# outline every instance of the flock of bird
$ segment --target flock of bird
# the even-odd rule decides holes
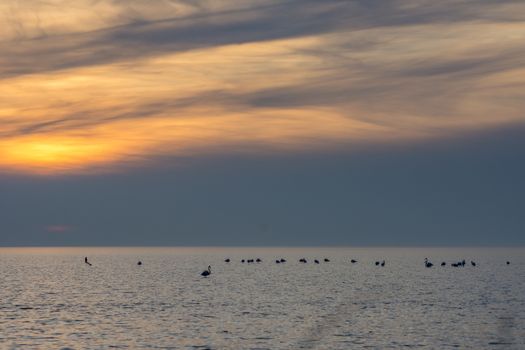
[[[255,259],[242,259],[240,263],[261,263],[263,259],[257,258]],[[466,265],[466,261],[464,259],[461,261],[449,264],[453,267],[463,267]],[[206,277],[211,275],[211,265],[209,265],[208,268],[201,273],[201,276]],[[424,259],[424,266],[429,269],[435,265],[427,258]],[[275,263],[278,264],[287,263],[285,258],[275,259]],[[375,261],[375,265],[378,266],[384,267],[386,263],[384,259],[383,261]],[[302,258],[298,261],[305,264],[308,263],[307,258]],[[86,265],[92,266],[87,257],[85,257],[84,261]],[[326,263],[330,262],[330,259],[324,257],[323,261]],[[223,261],[230,264],[231,258],[227,258]],[[314,259],[314,264],[320,264],[320,260]],[[359,261],[352,259],[350,261],[353,265]],[[477,266],[476,262],[472,261],[470,263],[473,267]],[[445,261],[441,262],[441,266],[445,266],[448,264]],[[136,265],[142,265],[142,261],[138,261]],[[506,265],[510,265],[510,261],[506,261]]]
[[[453,267],[465,267],[466,263],[467,262],[463,259],[464,260],[454,263],[449,264]],[[429,258],[425,258],[424,265],[425,263],[425,267],[430,268],[434,266],[434,264],[427,259]],[[476,266],[477,266],[476,262],[472,261],[470,261],[471,266],[475,267]],[[441,262],[441,266],[445,266],[448,264],[445,262]],[[510,261],[506,261],[506,265],[510,265]]]

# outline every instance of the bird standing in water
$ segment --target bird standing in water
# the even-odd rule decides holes
[[[425,258],[425,267],[430,268],[433,266],[433,262],[432,264],[428,259],[429,258]]]
[[[202,276],[206,277],[210,275],[211,273],[211,266],[208,266],[208,269],[202,272],[201,275]]]
[[[90,266],[91,266],[93,265],[89,262],[87,257],[85,257],[84,261],[86,262],[84,263]]]

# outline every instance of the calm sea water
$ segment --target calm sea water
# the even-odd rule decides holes
[[[97,349],[120,348],[145,349],[393,349],[399,348],[525,349],[525,249],[377,248],[348,249],[307,248],[157,248],[2,248],[0,252],[0,349]],[[438,266],[441,261],[453,262],[462,259],[475,260],[478,266],[459,268]],[[262,258],[261,264],[241,264],[243,258]],[[212,266],[212,275],[206,279],[199,275],[208,265]],[[436,265],[428,270],[422,264],[426,256]],[[313,259],[330,258],[330,263],[313,264]],[[374,261],[385,259],[386,267],[376,267]],[[82,260],[87,255],[94,266],[88,267]],[[275,258],[287,258],[286,264],[275,264]],[[297,262],[302,257],[309,259],[307,265]],[[233,261],[228,264],[222,261],[228,257]],[[359,263],[350,264],[352,257]]]

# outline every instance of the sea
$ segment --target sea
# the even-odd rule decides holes
[[[0,248],[0,349],[346,349],[525,349],[525,248],[505,248],[313,248],[276,247],[260,248],[113,248]],[[200,275],[210,264],[212,273],[207,278]],[[464,259],[465,267],[454,267],[450,265]],[[425,257],[435,265],[429,268],[424,266]],[[263,261],[250,263],[240,261],[258,258]],[[285,263],[276,263],[277,259],[286,259]],[[84,263],[85,256],[92,265]]]

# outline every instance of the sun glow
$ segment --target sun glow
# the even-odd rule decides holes
[[[28,170],[38,173],[48,173],[84,167],[86,164],[95,163],[106,163],[114,159],[108,151],[108,146],[88,142],[90,141],[85,139],[56,137],[23,137],[10,140],[0,141],[0,156],[4,167],[20,170]]]
[[[357,141],[368,138],[391,139],[401,135],[390,128],[349,117],[336,108],[304,106],[283,108],[271,105],[252,108],[242,95],[256,94],[259,89],[273,89],[290,84],[298,84],[313,75],[302,73],[303,68],[310,66],[313,73],[321,63],[318,58],[296,54],[296,50],[317,44],[317,38],[309,38],[252,44],[228,46],[159,57],[137,62],[133,69],[116,64],[66,70],[45,74],[23,76],[6,80],[0,84],[1,100],[10,102],[0,106],[0,132],[10,136],[0,138],[0,169],[45,174],[94,171],[119,167],[115,164],[142,162],[152,155],[171,156],[216,152],[222,149],[231,152],[263,152],[267,150],[297,150],[325,146],[328,139],[332,142]],[[279,55],[285,58],[269,64],[262,64],[261,57]],[[29,109],[26,101],[32,101]]]
[[[21,17],[12,19],[26,25],[0,28],[0,170],[41,174],[82,173],[117,169],[123,164],[142,164],[158,156],[190,156],[220,152],[298,152],[366,142],[394,142],[436,137],[458,131],[487,128],[523,120],[525,82],[520,49],[525,38],[524,24],[516,21],[508,24],[478,22],[392,26],[269,39],[178,49],[176,43],[154,46],[155,40],[137,41],[139,47],[117,54],[111,51],[120,33],[105,30],[126,21],[116,3],[97,3],[106,19],[84,9],[92,3],[82,0],[83,10],[73,17],[60,14],[57,0],[40,5],[44,21],[33,23],[28,5],[0,6],[0,10],[13,9]],[[140,5],[145,21],[165,19],[165,10]],[[175,12],[182,17],[199,9],[181,4]],[[129,28],[131,38],[137,30],[151,31],[153,27],[138,25]],[[61,35],[61,40],[51,40],[40,32],[45,26],[48,36]],[[502,52],[502,57],[491,58],[492,52]]]

